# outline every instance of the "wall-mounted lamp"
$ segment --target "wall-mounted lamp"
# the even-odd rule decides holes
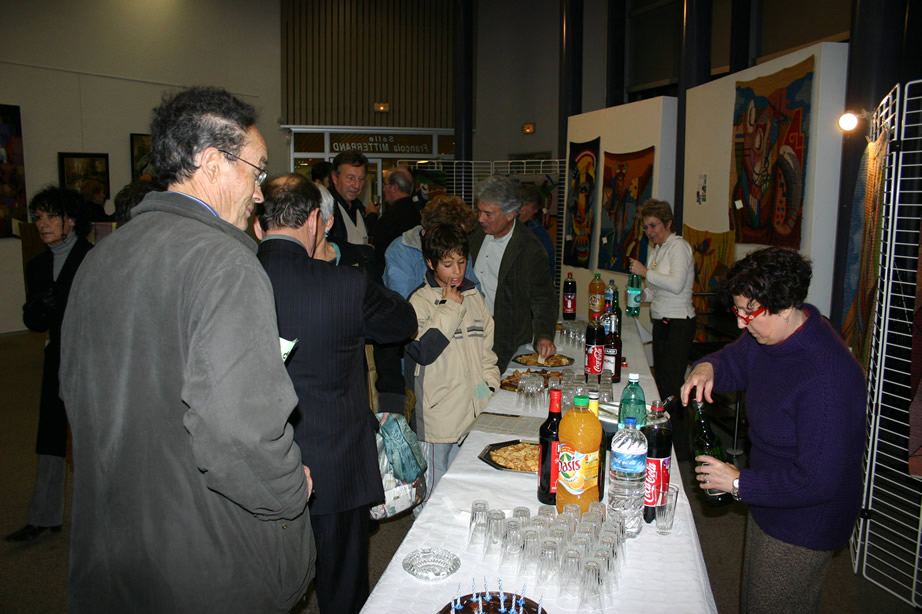
[[[521,130],[523,134],[533,134],[535,131],[535,123],[523,123]]]
[[[869,117],[869,113],[865,110],[861,110],[860,112],[856,113],[850,111],[845,113],[839,118],[838,123],[839,127],[844,131],[850,131],[855,129],[861,119],[867,120]]]
[[[388,102],[373,102],[373,108],[375,112],[386,113],[390,111],[390,106]]]

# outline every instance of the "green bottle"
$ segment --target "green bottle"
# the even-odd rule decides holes
[[[692,447],[695,456],[709,455],[725,463],[725,457],[719,436],[712,430],[702,402],[691,399],[690,403],[693,410],[693,422],[691,430],[692,436]],[[733,499],[729,493],[716,489],[706,489],[706,502],[714,508],[732,503]],[[699,463],[700,466],[707,463]]]

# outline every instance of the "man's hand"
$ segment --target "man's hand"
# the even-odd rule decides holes
[[[380,204],[376,204],[375,202],[369,202],[365,208],[365,216],[369,215],[373,213],[378,213],[381,207]]]
[[[554,343],[550,339],[540,338],[535,345],[535,350],[542,359],[546,359],[556,354],[557,349]]]
[[[313,488],[310,470],[307,466],[303,466],[305,476],[307,483],[307,499],[309,500],[313,492]]]
[[[710,403],[714,403],[711,394],[714,383],[714,370],[711,363],[704,362],[697,365],[689,375],[686,381],[682,386],[680,390],[680,394],[683,405],[687,405],[690,391],[692,388],[696,388],[696,395],[695,400],[700,402],[703,396]]]
[[[443,287],[443,293],[442,295],[444,299],[451,300],[459,304],[463,304],[463,297],[459,290],[457,286],[450,286],[452,285]]]

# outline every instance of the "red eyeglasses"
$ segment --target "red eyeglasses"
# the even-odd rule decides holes
[[[748,326],[753,320],[767,310],[767,307],[763,306],[747,315],[740,312],[735,305],[731,305],[731,309],[735,316],[740,319],[744,321],[744,326]]]

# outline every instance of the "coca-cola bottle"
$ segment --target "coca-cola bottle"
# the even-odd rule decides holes
[[[693,397],[690,401],[694,414],[692,429],[692,448],[696,457],[702,455],[709,455],[723,462],[725,458],[719,436],[712,429],[707,416],[704,411],[703,403],[696,401]],[[707,489],[705,492],[708,505],[716,507],[732,503],[733,499],[729,493],[716,489]],[[707,464],[699,463],[699,466]]]
[[[586,330],[585,349],[585,374],[587,382],[599,382],[604,362],[605,331],[597,315],[590,320]]]
[[[547,420],[539,428],[540,453],[539,460],[539,474],[538,499],[542,504],[551,505],[556,504],[556,496],[558,472],[559,450],[559,427],[561,419],[561,407],[562,391],[558,388],[551,388],[550,393],[550,402]]]
[[[648,446],[647,451],[644,505],[644,519],[647,524],[652,523],[655,518],[655,507],[664,503],[664,491],[668,488],[670,477],[672,445],[672,430],[669,418],[666,414],[663,403],[657,400],[652,403],[651,414],[648,418],[648,423],[641,430],[646,437]]]
[[[563,286],[563,320],[575,320],[576,316],[576,282],[573,278],[572,272],[569,272]]]

